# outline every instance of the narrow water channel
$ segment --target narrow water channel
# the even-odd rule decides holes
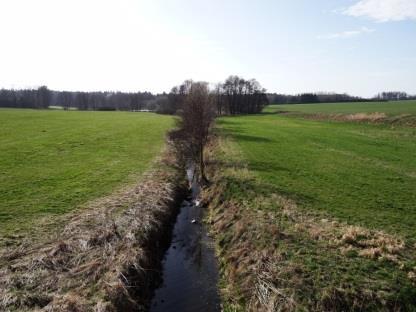
[[[199,187],[191,167],[187,172],[188,180],[191,186],[191,192],[188,198],[182,203],[180,212],[177,218],[173,231],[172,241],[163,261],[163,283],[160,288],[156,290],[150,309],[151,312],[172,311],[184,312],[193,311],[221,311],[220,300],[217,287],[218,277],[218,269],[214,249],[213,241],[207,234],[206,230],[202,221],[203,213],[198,201]]]

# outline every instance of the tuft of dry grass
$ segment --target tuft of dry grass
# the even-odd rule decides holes
[[[395,126],[416,127],[416,119],[415,115],[409,114],[402,114],[390,116],[385,113],[377,112],[371,113],[365,113],[343,114],[314,113],[308,114],[300,114],[305,118],[317,120],[331,120],[345,122],[362,122],[378,124],[388,124],[393,127]]]
[[[345,254],[349,251],[357,251],[359,255],[367,258],[378,259],[384,259],[400,265],[401,263],[400,258],[401,254],[405,249],[405,243],[403,239],[389,235],[381,231],[370,230],[363,227],[350,225],[336,220],[323,219],[312,214],[306,214],[302,211],[298,209],[295,202],[281,196],[273,194],[270,199],[276,202],[277,206],[282,207],[282,214],[292,220],[296,231],[305,233],[314,240],[324,241],[333,246],[337,246],[341,252]]]
[[[184,187],[182,174],[176,160],[166,151],[163,156],[151,170],[146,173],[139,183],[118,191],[111,195],[92,202],[88,208],[69,216],[65,227],[55,236],[34,242],[28,239],[17,247],[13,245],[0,251],[0,311],[27,311],[32,310],[55,311],[136,311],[145,310],[153,288],[158,281],[157,266],[162,257],[169,233],[170,226],[177,211],[177,203]]]
[[[380,121],[385,119],[388,116],[384,113],[375,112],[373,113],[358,113],[345,115],[341,115],[341,120],[346,119],[344,120],[351,121],[356,121],[375,122]]]

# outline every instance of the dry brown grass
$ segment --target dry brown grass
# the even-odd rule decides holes
[[[365,113],[343,114],[328,114],[320,113],[303,115],[306,117],[311,119],[322,120],[334,120],[338,121],[361,122],[369,122],[374,123],[387,121],[388,117],[385,113],[373,112],[375,113]]]
[[[320,120],[331,120],[347,122],[357,122],[376,123],[381,124],[379,123],[388,124],[392,126],[392,127],[397,126],[416,127],[416,116],[409,114],[403,114],[392,116],[388,116],[387,114],[378,112],[372,113],[365,113],[343,114],[327,114],[323,113],[307,114],[302,114],[302,116],[309,119]]]
[[[291,218],[295,223],[295,230],[306,233],[310,238],[327,242],[329,245],[338,247],[342,254],[346,254],[351,251],[356,251],[360,256],[373,259],[387,260],[401,266],[404,260],[402,253],[405,249],[405,241],[401,238],[392,236],[380,231],[371,230],[358,226],[352,226],[345,223],[327,219],[322,219],[312,214],[306,214],[298,209],[294,202],[277,195],[273,195],[272,198],[277,201],[278,206],[284,207],[282,212]]]
[[[364,121],[368,122],[368,121],[372,122],[376,122],[384,119],[388,117],[387,116],[385,113],[380,113],[376,112],[374,113],[358,113],[345,115],[341,117],[343,119],[341,120],[354,121]]]
[[[383,258],[399,264],[400,254],[405,248],[405,244],[403,239],[389,235],[381,231],[370,230],[359,226],[352,226],[336,220],[331,220],[327,218],[323,219],[311,213],[307,214],[299,209],[295,202],[282,196],[272,193],[269,199],[264,199],[275,203],[277,207],[282,207],[282,214],[293,221],[296,231],[306,233],[311,238],[315,240],[323,240],[331,245],[339,247],[339,250],[344,253],[351,250],[355,250],[362,256],[376,259]]]
[[[27,311],[31,310],[58,311],[137,311],[145,309],[152,289],[157,281],[155,270],[164,252],[163,247],[169,232],[169,227],[176,212],[176,203],[182,187],[183,176],[179,171],[175,160],[166,153],[153,169],[147,172],[138,184],[118,191],[111,195],[93,202],[88,208],[68,217],[67,223],[60,233],[50,238],[34,242],[28,239],[17,247],[11,247],[1,250],[0,259],[0,311]]]

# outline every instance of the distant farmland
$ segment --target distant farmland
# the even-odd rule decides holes
[[[0,109],[0,183],[0,234],[14,233],[28,228],[41,217],[58,215],[71,211],[88,201],[111,192],[114,188],[138,178],[149,166],[162,149],[166,131],[173,126],[173,118],[149,113],[98,112],[55,111],[39,110]]]
[[[311,104],[276,105],[271,105],[266,108],[265,112],[285,111],[307,113],[348,114],[359,113],[376,113],[374,112],[384,113],[388,115],[411,114],[416,114],[416,101],[399,101],[395,102],[374,102],[352,103],[333,103]]]

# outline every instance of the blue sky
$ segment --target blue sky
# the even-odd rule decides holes
[[[155,92],[166,91],[186,79],[205,80],[213,83],[224,80],[230,73],[256,79],[271,92],[292,93],[315,91],[347,92],[355,95],[370,96],[385,90],[402,90],[416,95],[416,0],[275,0],[241,1],[155,0],[144,1],[136,0],[0,0],[0,36],[3,40],[0,56],[0,87],[32,87],[45,84],[54,89],[81,90],[122,90],[126,91],[147,90]]]

